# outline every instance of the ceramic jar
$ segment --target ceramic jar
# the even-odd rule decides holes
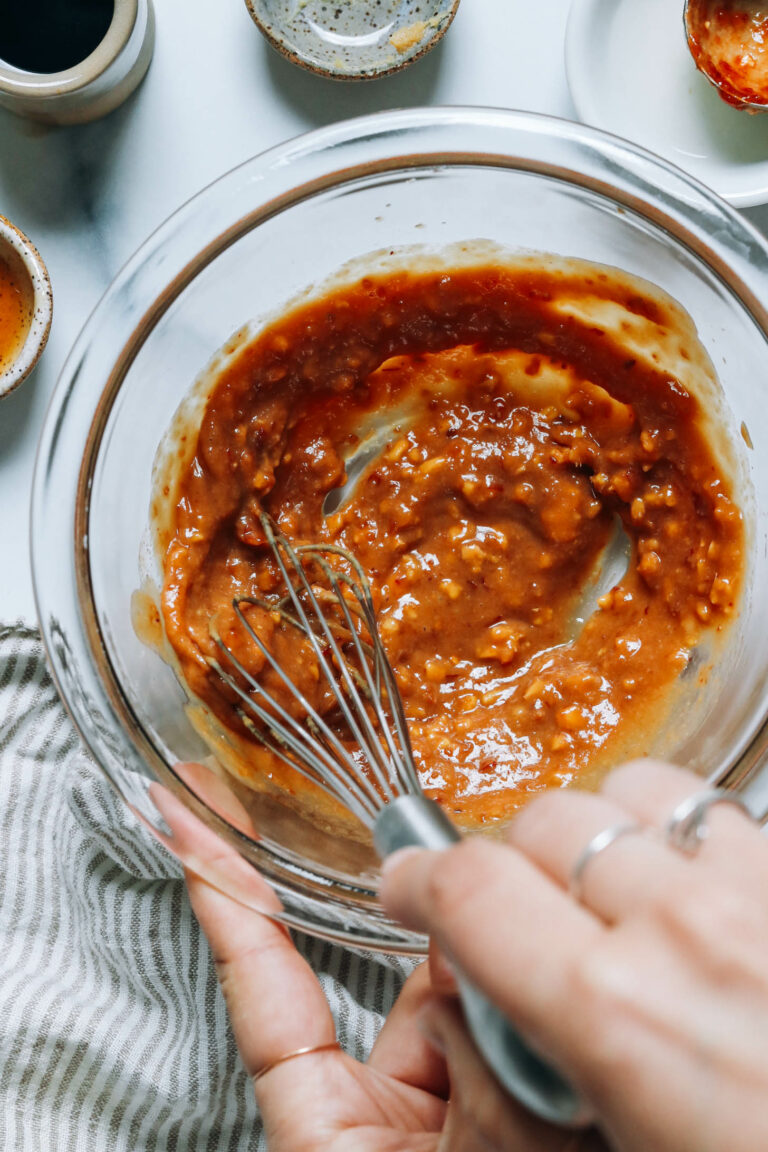
[[[38,73],[22,70],[0,59],[0,104],[17,114],[47,123],[62,124],[82,123],[104,116],[122,103],[141,82],[149,66],[154,44],[154,14],[151,0],[115,0],[112,20],[103,39],[87,57],[74,66],[58,72]]]

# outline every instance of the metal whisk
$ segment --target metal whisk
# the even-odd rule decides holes
[[[239,715],[255,740],[351,810],[373,833],[375,847],[381,858],[406,845],[442,850],[461,838],[441,808],[423,794],[414,764],[404,710],[395,678],[379,636],[369,582],[357,560],[346,550],[327,544],[293,546],[263,512],[260,520],[284,587],[273,597],[238,596],[232,603],[237,624],[265,662],[256,676],[221,637],[214,619],[210,632],[222,656],[209,662],[236,698]],[[504,1087],[533,1113],[553,1123],[576,1125],[589,1121],[584,1104],[568,1083],[526,1046],[502,1014],[468,980],[458,979],[465,1016],[477,1046]],[[292,629],[304,638],[317,665],[318,702],[313,703],[289,675],[248,618],[248,608],[265,611],[274,624]],[[266,668],[284,700],[263,683]]]

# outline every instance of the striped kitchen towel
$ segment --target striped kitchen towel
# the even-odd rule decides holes
[[[40,640],[32,628],[0,625],[0,839],[3,854],[0,887],[0,1148],[19,1152],[219,1152],[265,1148],[250,1084],[236,1052],[207,944],[193,916],[177,864],[124,807],[83,750],[47,672]],[[316,970],[334,1013],[342,1046],[358,1057],[365,1057],[410,965],[387,958],[363,958],[311,939],[299,938],[297,942]]]

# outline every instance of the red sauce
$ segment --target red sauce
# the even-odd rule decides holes
[[[718,89],[722,98],[732,106],[768,105],[768,4],[754,0],[690,0],[686,14],[686,22],[689,45],[697,66]]]

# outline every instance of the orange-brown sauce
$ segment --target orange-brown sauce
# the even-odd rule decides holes
[[[0,373],[4,372],[12,365],[23,345],[30,327],[32,312],[30,294],[24,282],[7,261],[0,257]]]
[[[374,276],[299,307],[261,332],[223,369],[208,399],[193,458],[180,480],[173,530],[164,559],[163,624],[187,685],[225,727],[244,736],[231,702],[206,660],[216,653],[209,621],[237,646],[231,600],[237,594],[267,595],[280,586],[257,515],[264,508],[293,541],[331,541],[354,552],[372,583],[382,637],[404,700],[417,765],[426,791],[469,826],[499,821],[536,790],[587,778],[621,752],[644,748],[666,713],[666,701],[703,632],[722,630],[735,611],[742,578],[743,525],[729,486],[704,433],[700,403],[661,363],[632,354],[614,331],[558,304],[592,297],[663,332],[669,320],[662,304],[630,283],[595,269],[568,274],[544,269],[488,267]],[[573,621],[575,606],[619,517],[632,543],[630,567],[583,625]],[[345,462],[381,414],[393,426],[384,446],[337,512],[323,516],[323,500],[346,479]],[[296,775],[254,748],[236,770],[254,786],[301,792],[305,787]],[[265,613],[254,624],[304,689],[316,693],[316,673],[298,644],[292,654]],[[240,651],[260,676],[259,661],[246,644]]]

